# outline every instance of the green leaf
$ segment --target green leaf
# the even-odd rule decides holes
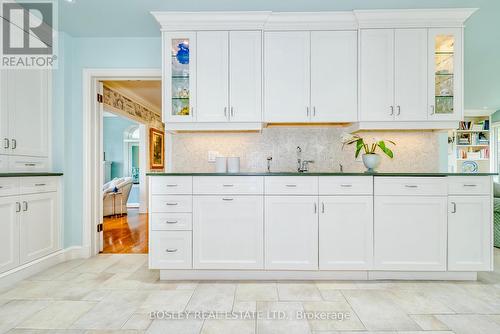
[[[357,140],[356,145],[355,158],[358,158],[359,154],[361,150],[364,146],[364,143],[362,138],[361,138]]]
[[[378,146],[388,157],[393,158],[394,156],[393,151],[386,147],[386,146],[384,141],[379,141],[377,144]]]

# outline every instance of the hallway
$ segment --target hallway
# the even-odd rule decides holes
[[[103,225],[104,240],[102,253],[141,254],[148,253],[148,218],[147,214],[140,214],[137,210],[128,208],[128,215],[124,215],[121,217],[116,217],[110,216],[104,218]]]

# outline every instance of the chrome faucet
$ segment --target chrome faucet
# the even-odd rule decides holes
[[[299,145],[298,147],[297,145],[296,153],[297,151],[297,171],[300,173],[308,172],[309,170],[309,165],[310,163],[314,163],[314,160],[302,160],[301,154],[302,156],[302,150]]]

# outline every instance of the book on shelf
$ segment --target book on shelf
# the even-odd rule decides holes
[[[457,159],[470,160],[489,159],[489,148],[483,148],[479,150],[469,151],[471,150],[458,150],[457,153]]]
[[[476,122],[468,121],[461,121],[459,124],[459,130],[483,131],[485,131],[489,130],[489,120],[483,120],[481,121],[474,121]]]

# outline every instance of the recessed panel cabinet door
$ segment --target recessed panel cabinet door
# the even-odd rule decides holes
[[[228,55],[228,31],[204,31],[197,33],[197,106],[198,112],[196,118],[198,122],[223,122],[229,120],[228,99],[228,68],[229,64]]]
[[[492,270],[491,251],[492,253],[492,237],[491,228],[492,208],[490,196],[449,196],[449,203],[448,228],[448,270],[455,271],[485,271]]]
[[[446,271],[447,212],[447,197],[443,196],[375,196],[374,203],[374,270],[427,271]]]
[[[8,91],[7,103],[9,118],[10,154],[17,155],[40,157],[48,157],[48,143],[49,109],[51,96],[49,96],[51,82],[49,70],[10,70],[5,72],[7,73]]]
[[[193,196],[193,256],[195,269],[263,269],[263,196],[232,196]]]
[[[309,122],[310,116],[310,33],[301,31],[293,31],[289,32],[264,32],[264,84],[265,92],[264,96],[265,102],[265,120],[268,122]]]
[[[389,121],[394,119],[395,110],[394,107],[394,29],[367,29],[360,32],[361,39],[360,46],[360,121]]]
[[[230,87],[230,102],[229,109],[231,121],[238,122],[260,122],[262,119],[262,33],[259,31],[231,31],[229,33],[230,43],[229,53],[230,61],[229,75]]]
[[[357,121],[357,31],[312,31],[311,37],[311,122],[353,122]]]
[[[319,268],[322,270],[367,270],[371,269],[373,260],[373,196],[322,196],[320,200],[319,231]]]
[[[265,268],[272,270],[318,270],[318,197],[314,196],[265,196]]]
[[[19,265],[19,228],[18,213],[15,212],[18,208],[19,197],[5,197],[0,199],[0,231],[1,229],[0,238],[0,274]]]
[[[21,263],[29,262],[49,254],[59,249],[59,224],[57,202],[57,192],[37,194],[22,196],[22,210],[20,220],[20,257]]]
[[[420,121],[427,120],[427,37],[427,29],[395,29],[395,110],[396,120],[405,121]]]

